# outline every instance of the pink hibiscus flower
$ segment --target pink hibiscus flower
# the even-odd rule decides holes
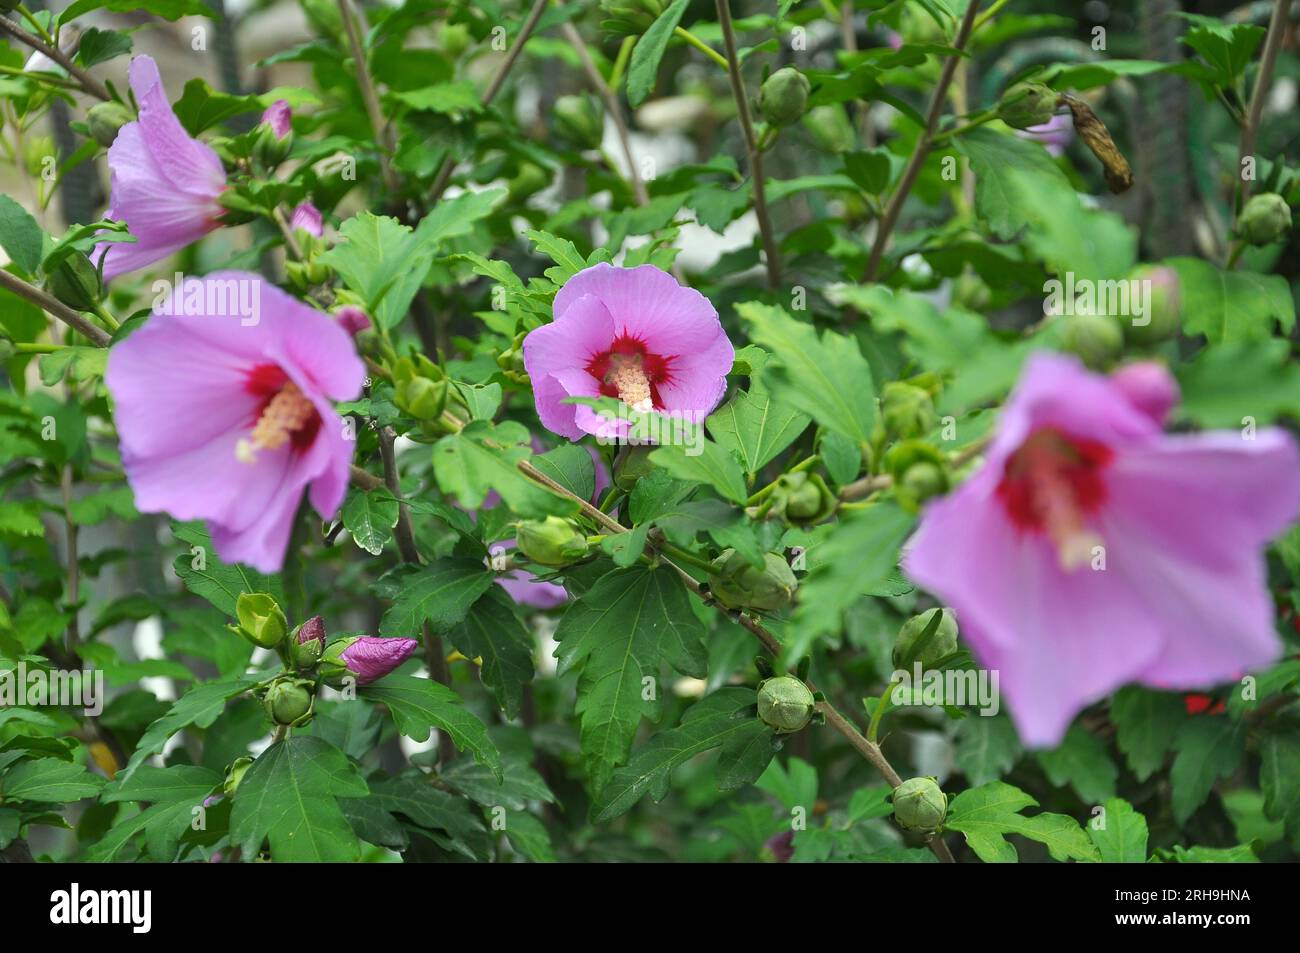
[[[1030,746],[1056,745],[1077,712],[1130,681],[1164,689],[1188,689],[1231,679],[1274,661],[1280,650],[1260,547],[1290,524],[1300,507],[1300,455],[1291,437],[1280,429],[1263,429],[1249,438],[1233,431],[1166,436],[1159,422],[1172,400],[1152,399],[1151,368],[1121,374],[1118,381],[1088,372],[1073,358],[1044,354],[1032,357],[1003,413],[983,466],[953,493],[928,505],[904,558],[907,575],[954,607],[964,636],[982,665],[1000,671],[1000,683],[1023,741]],[[1164,391],[1175,395],[1177,387],[1165,371]]]
[[[365,371],[350,334],[331,317],[305,305],[253,273],[227,272],[191,280],[174,292],[140,329],[111,349],[105,381],[114,400],[124,466],[140,512],[165,512],[180,520],[207,520],[218,555],[227,562],[243,561],[266,573],[280,569],[298,504],[310,484],[310,502],[324,520],[334,517],[345,495],[354,445],[329,401],[359,397]],[[238,294],[241,308],[228,307]]]
[[[216,199],[226,187],[225,171],[216,153],[207,145],[187,135],[168,102],[156,64],[149,56],[138,56],[129,64],[129,82],[139,105],[139,120],[123,125],[108,152],[111,175],[111,195],[107,218],[125,221],[137,243],[99,244],[91,257],[97,263],[104,254],[104,278],[108,280],[163,259],[219,227],[218,217],[225,211]]]
[[[735,353],[710,302],[696,290],[679,285],[672,276],[649,264],[627,269],[600,263],[573,276],[555,296],[553,322],[530,332],[524,340],[524,363],[532,381],[537,411],[545,428],[575,441],[586,433],[604,437],[624,435],[628,424],[603,418],[588,406],[565,404],[567,397],[616,397],[637,409],[679,415],[699,424],[722,398]]]

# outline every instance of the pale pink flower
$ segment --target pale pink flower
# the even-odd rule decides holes
[[[287,100],[281,99],[276,101],[264,111],[261,117],[261,122],[270,126],[274,135],[278,139],[283,139],[292,131],[291,122],[292,110]]]
[[[107,153],[111,177],[110,205],[105,217],[124,221],[136,243],[100,243],[92,253],[92,261],[104,257],[104,277],[107,281],[160,260],[189,245],[218,228],[223,209],[217,199],[227,186],[222,162],[209,146],[187,135],[168,102],[155,61],[146,55],[133,59],[127,75],[139,106],[139,119],[124,125]]]
[[[321,212],[309,201],[304,201],[294,209],[289,222],[291,229],[302,229],[314,237],[321,237],[323,233],[323,224]]]
[[[963,636],[981,665],[1000,672],[1000,686],[1024,742],[1035,747],[1056,745],[1077,712],[1129,682],[1179,690],[1211,685],[1266,666],[1280,654],[1261,548],[1290,524],[1300,507],[1300,455],[1290,435],[1279,429],[1262,429],[1250,437],[1231,431],[1166,436],[1157,420],[1174,383],[1166,380],[1160,403],[1148,399],[1155,390],[1147,380],[1135,405],[1126,373],[1119,382],[1087,371],[1072,358],[1043,353],[1031,359],[1006,407],[982,467],[951,494],[929,504],[906,550],[904,567],[909,576],[954,608]]]
[[[227,562],[245,562],[266,573],[281,567],[298,504],[308,486],[310,503],[325,521],[334,518],[346,491],[355,442],[344,429],[330,402],[358,398],[366,372],[350,335],[329,316],[298,301],[255,274],[228,271],[185,282],[139,329],[110,350],[105,380],[114,401],[123,463],[140,512],[165,512],[180,520],[207,520],[218,555]],[[236,299],[254,305],[253,316],[228,304]]]

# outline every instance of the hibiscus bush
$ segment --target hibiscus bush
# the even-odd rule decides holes
[[[267,0],[224,11],[221,0],[0,0],[0,247],[0,357],[0,848],[6,860],[155,861],[1280,861],[1300,858],[1300,367],[1293,361],[1300,185],[1297,25],[1291,2],[816,0]]]

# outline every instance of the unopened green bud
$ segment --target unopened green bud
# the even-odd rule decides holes
[[[418,420],[429,420],[437,418],[442,413],[446,403],[448,384],[446,380],[435,381],[425,377],[415,377],[407,381],[399,382],[395,389],[394,400],[398,407]]]
[[[586,557],[589,551],[589,545],[586,536],[573,521],[558,516],[548,516],[543,520],[524,520],[517,525],[516,544],[519,550],[531,560],[546,566],[559,567],[567,566]]]
[[[803,118],[803,125],[815,139],[820,147],[834,154],[842,154],[857,149],[857,137],[852,124],[842,104],[830,104],[816,107],[808,111]]]
[[[835,510],[836,498],[819,475],[800,471],[781,475],[772,494],[772,512],[793,524],[800,525],[819,522]]]
[[[1281,240],[1292,226],[1292,214],[1289,206],[1283,197],[1275,193],[1263,193],[1254,196],[1247,201],[1238,218],[1236,231],[1240,238],[1249,244],[1259,246],[1265,245]]]
[[[997,109],[998,118],[1012,128],[1023,129],[1045,124],[1052,119],[1056,108],[1057,93],[1040,83],[1029,82],[1015,85],[1006,91],[999,102]]]
[[[265,648],[275,648],[288,632],[288,624],[284,614],[273,597],[265,593],[252,593],[244,592],[238,597],[236,605],[236,615],[238,626],[234,628],[239,634],[255,645]]]
[[[796,122],[805,114],[810,88],[809,80],[795,67],[784,67],[771,74],[760,87],[759,110],[766,121],[777,127],[786,127]]]
[[[135,119],[131,110],[121,103],[115,101],[99,103],[89,109],[86,116],[87,125],[92,138],[106,148],[113,144],[121,127]]]
[[[1135,343],[1150,345],[1174,338],[1179,333],[1182,324],[1181,289],[1177,271],[1169,266],[1142,265],[1130,274],[1130,280],[1135,280],[1148,309],[1144,315],[1132,317],[1125,321],[1123,329],[1126,338]],[[1149,288],[1149,299],[1145,294]]]
[[[884,384],[881,394],[881,413],[886,430],[890,436],[906,439],[924,436],[934,428],[938,420],[931,395],[924,389],[908,382],[896,381]]]
[[[276,679],[269,687],[263,700],[265,710],[274,722],[279,725],[300,726],[310,720],[314,701],[313,684],[310,680],[290,677]]]
[[[761,720],[779,733],[787,733],[799,731],[808,724],[815,710],[815,697],[804,682],[792,676],[777,676],[765,680],[759,685],[757,696],[758,713]]]
[[[103,294],[103,285],[100,275],[88,256],[76,249],[63,256],[47,278],[47,289],[58,300],[72,308],[82,311],[94,310]]]
[[[710,591],[721,604],[730,609],[754,609],[764,611],[774,611],[789,605],[798,587],[798,581],[789,565],[783,557],[774,553],[765,553],[764,564],[761,568],[753,566],[738,552],[728,549],[713,562],[709,582]]]
[[[600,0],[600,10],[612,19],[602,22],[602,26],[608,31],[629,34],[641,34],[653,24],[666,7],[664,0]]]
[[[926,776],[909,779],[896,787],[893,793],[894,816],[901,827],[912,831],[931,832],[937,830],[946,815],[947,798],[935,780]]]
[[[1065,317],[1060,339],[1061,347],[1079,357],[1085,365],[1094,370],[1105,370],[1119,358],[1123,347],[1123,332],[1118,320],[1112,316],[1095,314],[1078,314]]]
[[[604,115],[600,103],[593,97],[587,94],[573,94],[559,97],[554,104],[553,111],[557,133],[582,149],[598,149],[603,141],[604,125]]]
[[[939,610],[931,610],[908,619],[899,630],[892,655],[895,666],[901,666],[909,660],[918,661],[925,667],[931,666],[941,659],[957,650],[958,626],[952,609],[946,607]],[[918,644],[935,618],[935,613],[939,613],[938,624],[935,630],[918,650]]]
[[[542,167],[533,162],[523,162],[514,176],[507,183],[509,200],[516,202],[520,202],[547,187],[550,183],[550,177]]]

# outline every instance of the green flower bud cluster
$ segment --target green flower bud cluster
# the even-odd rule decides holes
[[[906,509],[915,513],[927,499],[947,492],[951,484],[950,467],[944,454],[933,445],[918,439],[900,441],[885,454],[884,463],[893,480],[893,487],[897,500]]]
[[[601,104],[593,95],[584,93],[562,96],[557,99],[552,110],[556,133],[580,149],[589,150],[600,148],[604,133],[604,112]]]
[[[530,386],[530,381],[523,359],[523,341],[526,336],[526,332],[520,332],[512,342],[511,347],[499,353],[496,359],[496,363],[502,370],[505,377],[513,382],[525,387]]]
[[[1006,91],[998,103],[997,112],[998,118],[1011,127],[1017,129],[1024,129],[1044,124],[1051,120],[1056,110],[1057,93],[1041,83],[1028,82],[1015,85]]]
[[[1262,193],[1252,197],[1248,200],[1238,216],[1236,231],[1239,237],[1250,245],[1261,246],[1282,240],[1292,226],[1292,215],[1290,207],[1281,195],[1274,193]]]
[[[590,548],[586,535],[574,521],[556,516],[548,516],[542,520],[525,520],[516,525],[516,545],[523,554],[533,561],[543,565],[557,568],[567,566],[588,556]]]
[[[733,610],[753,609],[763,611],[776,611],[790,604],[798,587],[798,581],[789,565],[781,555],[774,553],[765,554],[763,567],[755,567],[737,551],[728,548],[714,560],[708,581],[711,594],[724,606]]]
[[[803,681],[793,676],[784,675],[767,678],[759,684],[757,695],[758,714],[760,719],[779,733],[790,733],[799,731],[809,723],[815,710],[815,696]]]
[[[930,777],[917,777],[905,781],[896,787],[892,796],[895,820],[906,830],[922,832],[932,832],[938,829],[944,820],[947,808],[947,798],[935,779]]]
[[[398,359],[391,367],[395,389],[394,401],[401,410],[418,420],[430,421],[439,417],[445,409],[450,385],[444,370],[420,353]]]
[[[789,523],[796,525],[807,525],[819,522],[831,515],[837,505],[837,499],[820,475],[803,471],[784,474],[779,477],[771,494],[770,512]]]
[[[777,127],[788,126],[800,120],[806,111],[811,82],[795,67],[784,67],[771,74],[761,85],[758,104],[760,113],[767,122]]]

